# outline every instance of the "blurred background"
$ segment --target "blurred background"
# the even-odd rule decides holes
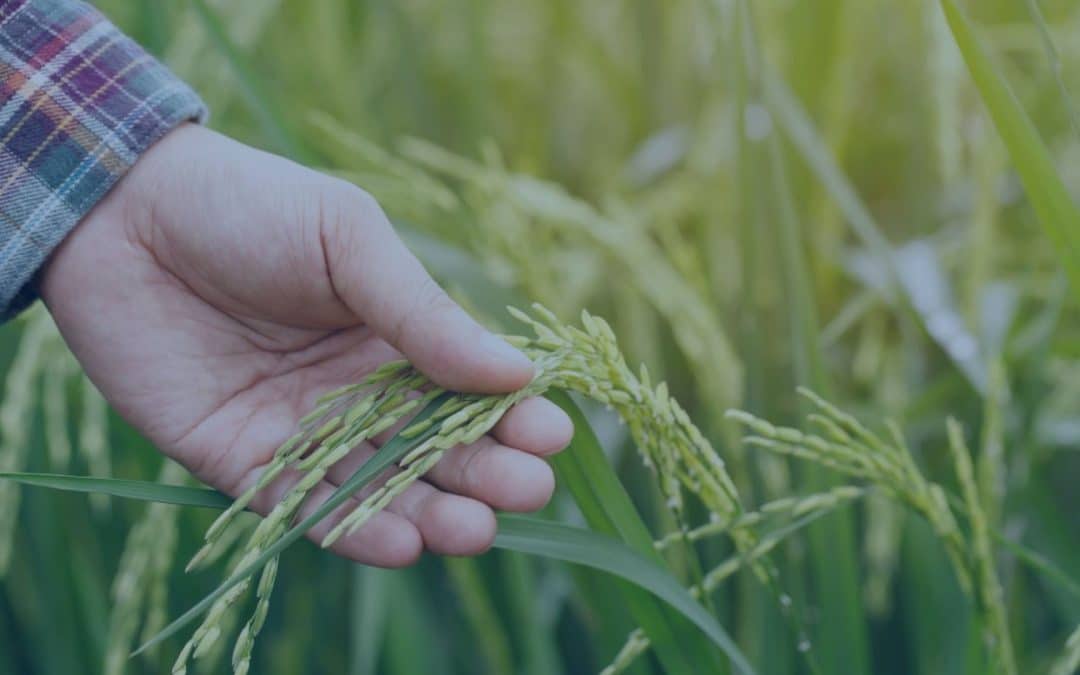
[[[725,458],[748,506],[837,483],[830,473],[743,447],[722,413],[735,406],[777,422],[797,424],[802,411],[794,387],[808,384],[874,428],[895,419],[928,477],[955,487],[943,436],[948,415],[962,421],[988,486],[991,525],[1080,579],[1080,318],[1053,248],[1039,227],[936,3],[929,0],[769,0],[737,14],[735,0],[210,0],[108,1],[97,3],[107,15],[194,86],[212,108],[212,128],[355,182],[376,195],[416,253],[467,307],[494,327],[519,332],[502,307],[539,300],[569,321],[584,308],[610,320],[631,363],[643,362],[667,384]],[[614,658],[633,626],[612,587],[596,574],[500,550],[474,560],[425,558],[414,568],[392,572],[352,566],[304,543],[286,553],[268,624],[256,647],[255,673],[574,675],[599,672]],[[940,544],[924,521],[889,500],[871,497],[817,523],[775,550],[783,590],[803,609],[796,626],[745,570],[727,581],[713,597],[722,622],[763,673],[908,674],[989,673],[971,612]],[[182,574],[213,514],[9,487],[0,492],[0,509],[15,519],[9,565],[0,581],[0,674],[167,673],[181,642],[173,640],[147,658],[116,658],[144,629],[180,613],[213,587],[221,572]],[[8,378],[0,408],[0,467],[179,481],[185,478],[104,406],[78,375],[41,313],[0,327],[0,371]],[[1068,0],[966,2],[977,30],[1050,148],[1067,186],[1080,186],[1080,127],[1070,91],[1080,90],[1080,9]],[[1080,600],[1001,549],[998,561],[1021,673],[1044,673],[1080,620]],[[597,409],[594,423],[645,519],[659,535],[674,526],[654,483],[617,420]],[[228,672],[228,646],[198,663],[201,672]],[[707,568],[731,555],[729,543],[700,545]],[[546,515],[577,523],[573,502],[559,495]],[[647,654],[626,671],[643,675],[661,671]]]

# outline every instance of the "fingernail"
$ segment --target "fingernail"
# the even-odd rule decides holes
[[[480,340],[480,347],[493,358],[503,363],[507,367],[531,370],[532,364],[526,355],[495,334],[485,333]]]

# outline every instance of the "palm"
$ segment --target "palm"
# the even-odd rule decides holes
[[[477,366],[461,377],[444,371],[456,347],[439,336],[437,326],[410,323],[426,312],[459,312],[424,279],[395,289],[382,283],[416,262],[380,230],[327,228],[346,215],[330,208],[343,188],[299,167],[216,138],[198,137],[180,146],[172,137],[158,145],[71,235],[50,266],[42,291],[63,333],[87,371],[119,413],[208,484],[234,495],[248,487],[320,393],[358,379],[398,353],[377,335],[386,335],[422,365],[426,358],[437,377],[469,388],[485,369]],[[411,562],[423,544],[446,553],[470,553],[486,547],[494,530],[488,504],[499,508],[532,509],[550,495],[550,470],[533,456],[503,445],[544,453],[566,444],[566,423],[541,402],[532,400],[512,411],[496,430],[496,436],[453,451],[431,474],[431,484],[416,484],[385,513],[339,546],[339,552],[371,563],[393,565]],[[374,450],[364,444],[331,471],[311,499],[319,502]],[[286,473],[256,498],[255,509],[266,513],[297,478]],[[357,276],[336,256],[355,249],[359,243],[377,250]],[[537,415],[555,420],[554,433],[537,433]],[[434,354],[411,349],[410,341],[434,339]],[[525,383],[477,382],[475,388],[501,390]],[[154,180],[160,170],[184,189],[164,188]],[[402,302],[413,302],[412,312],[391,314]],[[152,205],[140,194],[155,194]],[[351,205],[373,208],[361,199]]]
[[[114,405],[156,443],[170,452],[204,481],[233,494],[243,491],[286,438],[294,432],[298,420],[312,408],[315,398],[329,390],[361,378],[384,361],[400,355],[361,324],[336,330],[304,329],[265,322],[253,327],[252,320],[226,313],[159,271],[163,278],[160,284],[151,285],[139,304],[146,307],[174,307],[167,317],[154,312],[129,315],[116,330],[132,335],[131,344],[114,346],[118,357],[128,361],[133,350],[145,350],[146,362],[156,364],[151,378],[123,372],[121,363],[110,371],[116,374]]]

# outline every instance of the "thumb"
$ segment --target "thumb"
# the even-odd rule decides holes
[[[446,294],[399,238],[375,200],[362,190],[349,186],[332,195],[334,202],[321,210],[324,215],[322,227],[326,263],[331,283],[345,304],[381,337],[400,351],[421,371],[441,386],[458,391],[497,393],[515,390],[527,384],[533,375],[532,364],[525,355],[480,325]],[[325,214],[342,214],[328,219]]]

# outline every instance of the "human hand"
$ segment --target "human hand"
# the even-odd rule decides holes
[[[46,267],[41,293],[65,338],[86,371],[115,409],[164,451],[210,485],[235,497],[255,482],[262,469],[320,394],[353,381],[402,353],[438,384],[453,390],[499,393],[521,388],[531,379],[531,363],[519,352],[478,325],[442,291],[400,241],[375,201],[358,188],[230,140],[200,126],[184,125],[155,144],[67,238]],[[387,567],[413,563],[424,547],[438,553],[462,555],[483,552],[496,534],[492,510],[533,511],[547,502],[555,485],[550,467],[539,457],[564,448],[573,432],[570,420],[560,409],[543,399],[528,399],[508,412],[490,435],[468,446],[452,449],[433,470],[352,536],[338,541],[333,550],[358,561]],[[306,516],[375,451],[366,442],[331,470],[303,507]],[[254,510],[267,514],[299,477],[287,471],[251,502]],[[336,522],[332,515],[309,534],[319,541]]]

